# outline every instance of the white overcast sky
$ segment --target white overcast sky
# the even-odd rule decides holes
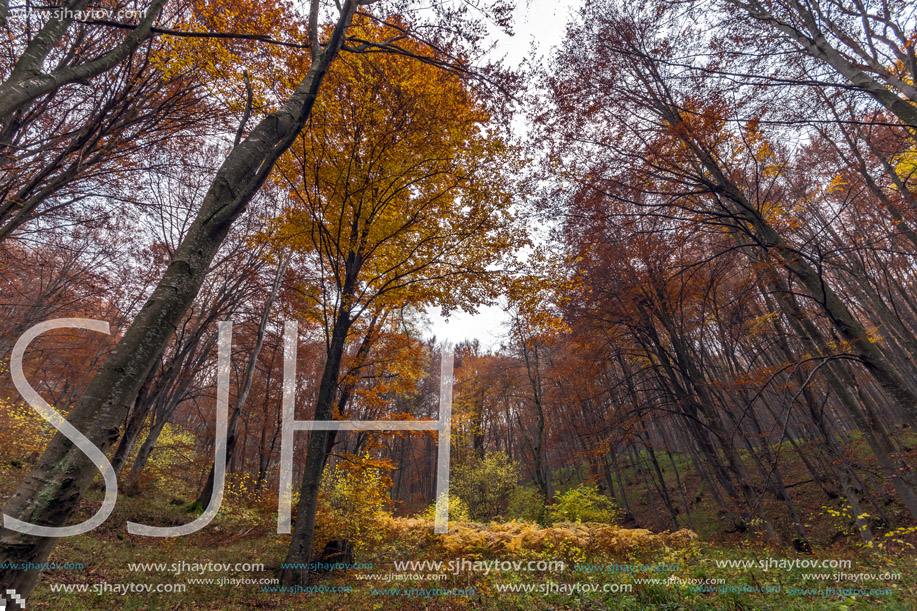
[[[571,13],[579,3],[574,0],[520,0],[516,8],[513,37],[502,37],[495,51],[498,56],[504,57],[509,65],[518,65],[532,54],[532,45],[536,46],[532,60],[538,60],[560,43]],[[497,305],[480,309],[475,315],[455,311],[448,319],[444,319],[437,310],[428,312],[430,323],[429,335],[435,335],[438,341],[448,341],[454,344],[466,339],[478,339],[484,348],[496,348],[500,343],[507,318],[502,308]]]

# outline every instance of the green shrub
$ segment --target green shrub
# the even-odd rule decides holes
[[[611,499],[601,494],[595,486],[587,486],[583,485],[569,490],[557,496],[555,504],[548,508],[548,514],[552,523],[565,522],[591,522],[611,524],[616,518],[618,511]]]
[[[545,516],[545,506],[544,499],[536,486],[530,485],[522,485],[514,488],[510,493],[506,512],[506,518],[530,522],[542,523]]]
[[[457,464],[453,469],[451,475],[451,494],[462,499],[469,509],[471,518],[475,521],[483,521],[495,519],[503,515],[507,508],[510,494],[517,484],[518,480],[519,467],[504,451],[486,453],[483,458],[472,457],[465,462]]]
[[[448,520],[451,522],[465,522],[470,521],[470,513],[468,507],[461,498],[453,494],[449,494],[449,504]],[[436,503],[432,503],[427,509],[417,516],[422,519],[430,521],[435,521],[435,513]]]
[[[356,550],[361,552],[379,545],[385,538],[379,526],[380,517],[390,515],[391,505],[388,493],[391,483],[388,473],[392,468],[383,461],[372,460],[368,455],[358,456],[348,455],[348,460],[342,461],[325,470],[320,486],[316,517],[314,549],[320,551],[328,540],[346,539],[353,543]]]

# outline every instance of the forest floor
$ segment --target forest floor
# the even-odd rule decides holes
[[[662,452],[657,452],[657,458],[672,502],[675,507],[678,523],[674,523],[648,473],[641,473],[629,465],[623,468],[623,481],[631,513],[621,526],[645,528],[655,531],[691,528],[706,542],[739,543],[749,540],[750,532],[735,532],[725,512],[719,509],[707,486],[702,480],[685,454],[673,454],[672,458]],[[808,540],[816,547],[861,543],[857,537],[850,537],[847,521],[831,514],[844,509],[843,497],[829,498],[814,479],[789,441],[771,448],[779,463],[780,474],[802,520]],[[882,507],[890,521],[900,526],[914,525],[905,507],[899,503],[891,480],[883,478],[869,448],[858,432],[854,431],[842,445],[849,459],[870,482],[880,488],[885,498]],[[776,530],[788,540],[795,536],[791,517],[785,502],[762,490],[760,473],[746,451],[739,451],[751,476],[754,492],[759,495],[764,514],[771,516]],[[895,436],[906,450],[917,455],[917,433],[901,429]],[[879,535],[885,531],[874,507],[864,501],[863,505]],[[566,473],[567,480],[558,482],[561,488],[588,477],[585,471]],[[616,503],[623,508],[623,499],[617,498]],[[685,501],[691,511],[685,512]]]
[[[634,520],[619,527],[596,524],[561,524],[547,529],[531,523],[451,524],[450,535],[436,537],[428,520],[386,517],[366,539],[374,542],[355,551],[355,567],[334,569],[314,576],[307,591],[283,591],[275,579],[289,543],[289,536],[274,534],[275,507],[251,508],[228,499],[216,520],[197,534],[171,539],[153,539],[128,535],[126,521],[155,525],[184,524],[193,518],[184,508],[194,492],[174,486],[151,485],[144,495],[120,496],[115,511],[106,523],[87,535],[61,540],[49,561],[64,565],[46,570],[28,605],[30,609],[362,609],[665,609],[669,610],[848,609],[917,609],[915,537],[896,502],[887,504],[886,511],[904,530],[876,529],[883,550],[867,549],[835,510],[842,505],[806,483],[791,488],[812,545],[811,552],[765,542],[761,533],[731,531],[698,480],[678,464],[691,506],[691,522],[698,534],[675,530],[661,501],[635,472],[624,477]],[[27,466],[14,460],[0,465],[0,496],[7,497]],[[791,453],[784,454],[787,483],[804,482],[808,477]],[[101,501],[101,492],[94,489],[77,514],[82,520],[90,516]],[[787,520],[775,520],[780,532],[793,535]],[[681,500],[670,468],[672,498]],[[399,564],[413,561],[441,562],[439,566]],[[678,525],[686,529],[689,523],[682,511]],[[850,451],[860,453],[859,441],[853,438]]]

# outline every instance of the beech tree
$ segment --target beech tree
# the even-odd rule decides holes
[[[261,111],[265,114],[246,135],[249,111],[243,113],[233,147],[218,168],[193,221],[155,289],[67,415],[67,420],[103,452],[117,439],[119,428],[140,388],[199,289],[220,246],[231,227],[267,179],[279,157],[293,144],[307,123],[324,78],[342,48],[352,53],[379,52],[422,59],[435,68],[469,74],[471,61],[478,59],[483,50],[475,48],[486,33],[480,26],[463,27],[469,9],[439,4],[419,17],[419,28],[390,20],[395,11],[370,0],[349,0],[334,8],[313,0],[305,17],[302,39],[289,46],[308,50],[308,57],[288,65],[289,88],[267,102]],[[96,466],[62,435],[56,436],[6,504],[3,512],[22,521],[43,526],[60,526],[67,522],[95,476]],[[60,39],[70,22],[57,17],[48,21],[48,29],[25,50],[19,71],[14,69],[4,85],[16,95],[3,96],[9,113],[70,79],[91,77],[98,70],[105,71],[149,33],[157,8],[124,39],[132,42],[71,71],[37,75],[34,82],[20,75],[34,72],[47,57],[48,49]],[[45,561],[56,539],[33,536],[4,528],[0,534],[1,557],[10,563]],[[381,42],[348,37],[348,30],[360,6],[376,5],[377,17],[397,30],[397,35]],[[0,570],[0,584],[27,597],[36,583],[39,571]],[[497,7],[498,22],[505,26],[507,12]],[[329,24],[321,24],[325,9],[336,18]],[[72,10],[82,6],[79,0],[67,4]],[[407,4],[394,7],[409,12],[413,7]],[[422,40],[413,49],[405,41]],[[499,86],[499,80],[484,80]],[[441,49],[434,59],[433,49]]]
[[[723,352],[730,343],[727,324],[702,322],[696,332],[678,328],[693,316],[686,300],[696,294],[687,281],[674,301],[657,289],[638,300],[636,311],[653,313],[638,340],[665,376],[659,379],[661,390],[697,412],[684,415],[702,421],[716,436],[715,446],[698,439],[698,449],[731,498],[748,508],[759,505],[732,440],[739,435],[771,493],[787,505],[801,542],[806,538],[783,482],[761,467],[775,460],[768,447],[755,448],[745,429],[761,430],[756,409],[783,423],[781,439],[795,437],[788,431],[794,415],[770,387],[774,372],[758,381],[764,385],[751,394],[740,387],[731,392],[747,406],[739,416],[723,405],[702,364],[706,363],[737,381],[750,378],[750,358],[770,360],[779,372],[812,370],[798,381],[796,396],[812,406],[811,378],[823,373],[841,407],[863,435],[911,515],[915,509],[915,479],[901,444],[894,441],[893,425],[881,416],[886,405],[894,405],[894,418],[913,426],[915,396],[912,381],[913,331],[891,312],[888,293],[878,293],[861,256],[878,254],[864,244],[882,242],[907,231],[901,207],[870,208],[876,220],[856,238],[838,235],[847,231],[846,216],[859,192],[835,174],[812,176],[797,168],[811,167],[782,143],[781,118],[805,122],[757,83],[751,75],[734,96],[736,79],[748,76],[723,67],[731,55],[724,41],[696,28],[680,27],[679,17],[659,3],[647,2],[623,9],[590,2],[580,20],[549,81],[555,104],[542,115],[547,135],[560,143],[556,154],[574,181],[575,218],[568,240],[587,244],[576,255],[587,262],[596,255],[589,221],[635,236],[627,248],[648,240],[643,234],[659,234],[657,249],[671,251],[687,240],[687,259],[671,261],[675,279],[716,265],[716,258],[749,268],[772,301],[757,312],[787,321],[804,347],[799,354],[783,345],[784,359],[763,348],[744,356]],[[624,251],[615,252],[619,264],[642,277],[637,286],[655,285],[667,270]],[[876,182],[874,169],[857,159],[858,171],[874,183],[867,187],[878,198],[883,184],[896,184],[891,175]],[[848,472],[835,472],[841,486],[856,498]],[[718,301],[704,296],[695,308],[717,307],[715,321],[722,316]],[[600,248],[612,252],[619,240],[606,233]],[[836,255],[830,248],[858,244],[849,254]],[[723,452],[732,475],[717,466],[719,450]],[[868,373],[870,394],[863,393],[863,373]],[[815,481],[822,481],[819,467],[810,463]],[[708,329],[717,333],[716,341],[703,341]],[[823,427],[815,409],[811,411],[814,425]],[[829,82],[815,84],[828,90],[839,85]],[[733,258],[733,252],[748,257],[744,263]],[[867,124],[858,113],[852,125]]]
[[[723,5],[734,12],[752,17],[734,24],[736,32],[744,39],[767,32],[776,32],[784,46],[800,50],[817,61],[828,66],[857,90],[866,94],[893,113],[914,135],[917,128],[917,66],[909,4],[903,1],[884,2],[880,7],[861,2],[851,3],[835,0],[793,0],[787,3],[768,0],[725,0]]]
[[[68,414],[68,421],[104,452],[117,438],[119,428],[144,379],[200,287],[213,257],[232,225],[267,178],[276,161],[293,142],[306,123],[323,79],[344,42],[346,32],[359,3],[346,0],[324,42],[320,42],[319,19],[320,1],[314,0],[310,6],[309,31],[311,62],[302,81],[280,107],[260,121],[224,160],[201,204],[198,214],[153,293]],[[96,474],[96,466],[63,435],[57,434],[4,507],[4,513],[25,522],[47,526],[61,526],[68,520]],[[0,556],[9,563],[45,562],[57,539],[24,534],[4,528],[0,533]],[[0,584],[27,597],[34,587],[40,572],[5,569],[0,572]]]
[[[313,280],[303,290],[315,304],[313,316],[325,327],[326,359],[314,412],[314,420],[329,420],[348,391],[340,383],[341,364],[354,323],[362,317],[374,317],[391,308],[416,307],[471,308],[496,296],[492,267],[525,238],[514,226],[510,207],[512,200],[509,177],[516,164],[513,150],[488,129],[489,117],[473,91],[459,77],[436,67],[393,54],[371,54],[348,57],[329,72],[327,86],[299,140],[280,164],[278,176],[288,187],[294,205],[279,219],[274,239],[301,254]],[[330,430],[310,432],[293,540],[285,563],[306,567],[311,556],[316,505],[321,474],[335,436]],[[377,26],[362,20],[353,30],[364,41],[383,41],[398,36],[399,24]],[[306,583],[309,571],[284,569],[282,579],[286,584]],[[407,41],[403,48],[419,55],[424,51],[421,45]]]
[[[71,0],[48,12],[49,16],[33,34],[32,15],[7,17],[8,2],[4,1],[0,10],[0,25],[19,28],[23,37],[16,41],[22,47],[17,54],[16,62],[0,84],[0,120],[7,122],[13,113],[39,98],[65,85],[79,81],[86,81],[114,68],[127,59],[152,32],[153,24],[162,12],[167,0],[154,0],[144,12],[143,16],[124,36],[106,41],[108,45],[92,58],[81,62],[80,48],[85,42],[84,37],[71,30],[79,14],[90,3],[85,0]]]

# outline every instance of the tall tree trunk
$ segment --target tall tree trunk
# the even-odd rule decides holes
[[[344,0],[340,15],[325,47],[319,47],[317,25],[310,27],[313,61],[304,79],[280,109],[264,118],[240,144],[232,149],[218,171],[194,220],[157,287],[69,413],[67,420],[104,452],[117,438],[126,414],[143,381],[198,292],[214,257],[232,225],[264,183],[277,160],[291,145],[306,123],[325,75],[339,51],[358,4],[355,0]],[[45,526],[62,526],[66,524],[98,472],[97,466],[67,438],[57,433],[40,459],[4,506],[3,513],[25,522]],[[0,589],[13,589],[26,598],[30,595],[39,577],[39,570],[21,571],[3,567],[24,563],[40,564],[46,561],[57,540],[18,532],[4,527],[0,533]],[[312,0],[310,24],[317,24],[320,2]]]
[[[676,529],[680,528],[676,510],[665,482],[665,479],[657,459],[655,452],[651,446],[650,436],[644,432],[637,433],[646,451],[655,476],[654,482],[658,481],[657,489],[661,495],[674,527]]]
[[[116,475],[119,476],[124,467],[142,428],[144,423],[152,408],[153,402],[148,393],[148,387],[153,377],[155,369],[151,368],[146,380],[132,406],[124,429],[112,459],[112,465]]]
[[[233,458],[237,440],[236,431],[240,417],[252,385],[259,355],[262,348],[270,311],[279,289],[289,259],[287,258],[279,262],[268,299],[265,302],[257,331],[256,342],[246,367],[244,382],[230,416],[227,433],[226,458],[227,462]],[[210,501],[213,489],[215,473],[215,463],[211,467],[208,477],[197,498],[194,505],[201,508],[207,507]]]
[[[310,430],[300,490],[300,498],[290,546],[280,577],[282,584],[290,586],[307,584],[309,577],[308,564],[311,558],[319,488],[328,453],[333,445],[336,431]],[[332,420],[333,409],[338,392],[340,372],[347,336],[354,320],[350,313],[362,259],[360,255],[352,251],[347,256],[345,277],[341,293],[339,310],[335,316],[327,348],[327,357],[321,380],[313,420],[318,421]]]
[[[139,484],[140,478],[147,464],[160,435],[174,410],[173,406],[157,420],[152,426],[146,438],[142,444],[124,482],[124,490],[126,494],[131,495],[136,494],[139,490]]]

